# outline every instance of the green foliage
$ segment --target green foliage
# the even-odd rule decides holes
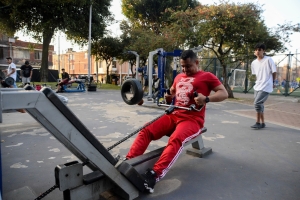
[[[41,72],[41,76],[42,80],[46,81],[48,72],[48,51],[50,42],[56,30],[60,30],[66,33],[69,39],[74,39],[75,42],[83,44],[88,41],[90,0],[53,0],[49,1],[39,0],[22,0],[16,1],[2,0],[0,4],[1,9],[0,16],[0,27],[4,32],[12,34],[19,30],[24,30],[27,35],[30,35],[37,40],[43,43],[43,50]],[[105,27],[111,16],[108,9],[110,5],[110,0],[104,0],[100,1],[93,1],[92,24],[92,39],[95,40],[102,37],[105,32]]]
[[[213,53],[222,65],[223,69],[223,75],[225,86],[229,94],[229,97],[233,97],[233,93],[228,85],[227,78],[227,67],[233,59],[227,59],[233,57],[240,62],[245,61],[247,52],[252,50],[256,43],[261,42],[265,43],[269,50],[278,51],[284,50],[285,48],[280,40],[281,38],[279,34],[271,32],[265,25],[261,15],[263,11],[259,5],[252,3],[237,4],[226,1],[220,1],[220,4],[206,5],[202,5],[194,9],[188,9],[185,11],[171,11],[171,20],[175,22],[168,26],[164,33],[172,36],[177,43],[182,44],[183,47],[193,47],[201,45]]]
[[[110,81],[108,77],[109,73],[109,68],[112,62],[114,57],[120,57],[123,52],[123,45],[119,39],[108,36],[109,37],[105,37],[97,41],[92,43],[91,50],[91,54],[95,56],[96,58],[96,60],[105,60],[106,62],[107,70],[106,75],[107,73],[107,78],[106,82],[108,83]]]
[[[168,23],[169,13],[165,12],[168,8],[174,10],[185,10],[190,7],[192,8],[196,7],[199,3],[195,0],[167,0],[163,1],[147,0],[143,0],[139,1],[135,0],[122,0],[122,10],[123,14],[127,17],[133,26],[134,27],[140,27],[145,28],[152,31],[156,34],[159,34],[161,28],[164,24]]]

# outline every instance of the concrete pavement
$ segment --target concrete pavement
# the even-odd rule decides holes
[[[299,150],[300,146],[299,109],[298,99],[289,97],[271,96],[266,103],[266,118],[267,128],[259,130],[254,130],[249,127],[255,122],[255,113],[252,103],[252,94],[235,94],[236,99],[217,103],[209,103],[207,107],[205,125],[209,130],[203,134],[204,146],[212,147],[213,153],[202,159],[187,155],[183,152],[164,179],[157,183],[154,194],[141,194],[137,199],[149,200],[164,199],[176,200],[193,199],[212,200],[216,199],[245,200],[298,200],[300,195],[300,163]],[[29,196],[34,197],[52,187],[55,183],[54,174],[54,166],[79,159],[73,155],[27,113],[9,112],[11,113],[3,113],[3,122],[0,126],[2,158],[3,194],[3,200],[27,200],[25,193]],[[100,90],[96,92],[74,93],[64,94],[69,100],[68,106],[95,136],[102,143],[107,147],[111,146],[163,112],[161,109],[153,109],[156,105],[146,101],[144,106],[129,106],[122,101],[119,91]],[[133,141],[133,137],[109,151],[112,155],[119,154],[124,157]],[[161,140],[152,142],[147,151],[153,150],[166,145],[168,138],[162,138]],[[62,192],[57,189],[43,199],[48,200],[63,200]],[[106,199],[120,199],[115,196],[111,196]],[[291,124],[292,120],[297,120]],[[85,168],[85,172],[90,170]]]
[[[265,103],[265,120],[266,124],[271,123],[300,130],[300,97],[295,97],[287,96],[287,97],[279,95],[270,95],[268,99]],[[246,109],[236,110],[227,110],[227,112],[233,113],[242,116],[254,119],[252,126],[255,122],[256,118],[256,113],[254,109],[253,102],[253,94],[249,93],[245,94],[246,93],[234,93],[234,99],[228,99],[224,102],[230,102],[247,105],[252,106]],[[159,108],[151,101],[147,101],[147,98],[144,98],[144,102],[143,106],[155,108]],[[207,107],[210,108],[210,102]],[[160,107],[161,110],[166,108]]]

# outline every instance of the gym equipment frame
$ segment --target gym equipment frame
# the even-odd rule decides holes
[[[112,190],[124,199],[134,199],[139,196],[139,192],[144,190],[139,184],[141,181],[139,173],[143,172],[147,169],[152,167],[155,162],[159,157],[164,147],[127,161],[123,161],[118,166],[118,160],[109,153],[109,152],[75,115],[58,97],[50,88],[42,88],[41,91],[7,88],[2,88],[0,91],[0,123],[2,123],[2,111],[10,109],[24,109],[70,151],[83,163],[75,161],[59,165],[55,169],[55,181],[56,185],[52,188],[59,188],[63,193],[64,200],[77,200],[98,199],[101,193]],[[188,153],[201,157],[206,154],[211,152],[211,149],[204,148],[201,134],[184,145],[192,144],[193,150]],[[83,175],[83,164],[90,168],[93,172]],[[18,100],[23,98],[23,102]],[[205,127],[202,132],[206,131]]]

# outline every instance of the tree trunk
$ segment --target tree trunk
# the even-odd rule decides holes
[[[228,83],[227,69],[226,71],[227,67],[226,65],[222,65],[223,69],[223,84],[228,93],[228,98],[234,98],[233,92],[230,87]]]
[[[112,83],[110,81],[109,74],[109,70],[110,64],[106,59],[106,68],[107,66],[106,71],[106,83]]]
[[[43,42],[42,57],[42,61],[40,71],[41,82],[48,82],[48,64],[49,48],[51,40],[54,34],[54,31],[50,30],[44,30],[43,35]]]

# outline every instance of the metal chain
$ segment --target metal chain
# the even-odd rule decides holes
[[[163,114],[159,116],[154,119],[142,127],[141,127],[135,131],[119,141],[113,145],[107,148],[107,151],[109,151],[115,147],[128,139],[137,133],[144,128],[148,126],[160,118],[164,115],[166,114]]]
[[[107,151],[109,151],[115,147],[128,139],[137,133],[144,128],[148,126],[160,118],[164,115],[166,114],[163,114],[159,116],[154,119],[142,127],[141,127],[135,131],[113,145],[111,147],[107,148]],[[58,188],[58,185],[55,185],[49,189],[45,192],[35,199],[33,200],[40,200],[53,191],[57,188]]]
[[[58,185],[55,185],[53,186],[45,192],[41,194],[41,195],[34,199],[35,200],[40,200],[53,191],[57,188],[58,188]]]

